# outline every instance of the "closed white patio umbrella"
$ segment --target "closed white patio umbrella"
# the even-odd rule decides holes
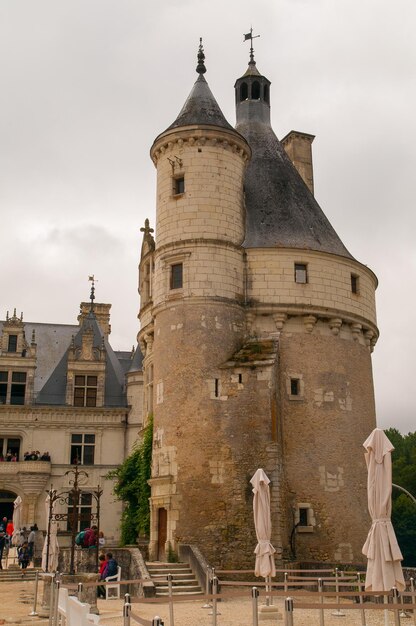
[[[22,514],[22,504],[23,506],[22,498],[18,495],[14,502],[14,508],[12,522],[13,520],[13,526],[12,545],[18,545],[18,538],[20,538],[20,533]]]
[[[57,537],[57,523],[55,520],[51,519],[49,524],[50,508],[50,497],[48,493],[45,503],[47,526],[47,531],[42,552],[42,562],[41,566],[44,571],[52,572],[56,571],[58,566],[59,548]],[[49,550],[48,547],[48,536],[49,538]],[[52,513],[53,511],[53,505],[52,507]],[[47,532],[49,527],[49,533]]]
[[[275,550],[271,543],[271,524],[269,479],[263,469],[258,469],[253,476],[250,481],[253,487],[253,509],[255,529],[258,543],[255,550],[256,557],[255,564],[255,575],[267,578],[275,576],[276,572],[274,558]]]
[[[391,453],[394,448],[382,429],[375,428],[363,445],[366,450],[365,456],[368,470],[368,508],[372,520],[372,524],[362,551],[368,560],[365,585],[365,589],[371,591],[389,591],[395,586],[400,592],[406,588],[401,565],[402,556],[391,521],[392,466]]]

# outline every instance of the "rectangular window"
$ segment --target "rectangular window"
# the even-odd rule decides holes
[[[291,378],[290,381],[291,395],[297,396],[298,394],[299,396],[300,388],[300,383],[299,379],[295,378]]]
[[[9,335],[8,340],[8,352],[16,352],[17,350],[17,335]]]
[[[78,512],[77,533],[92,526],[92,494],[87,492],[81,492],[78,505]],[[73,502],[70,495],[69,498],[69,505],[67,511],[67,531],[71,532],[73,523],[74,509]]]
[[[26,380],[26,372],[12,372],[12,381],[11,388],[10,405],[24,405],[25,398]]]
[[[3,457],[4,460],[11,460],[11,458],[16,457],[17,460],[19,460],[20,452],[21,440],[16,437],[2,437],[0,440],[0,453]]]
[[[179,177],[174,179],[174,194],[177,195],[183,194],[185,191],[185,181],[183,176]]]
[[[295,282],[301,284],[305,284],[308,282],[307,271],[307,265],[305,264],[295,263],[294,269],[295,273]]]
[[[301,508],[303,507],[299,508],[299,526],[308,526],[308,509],[306,508]]]
[[[219,397],[219,379],[215,378],[217,379],[214,379],[214,391],[215,397]]]
[[[81,407],[87,406],[88,407],[95,407],[97,400],[97,388],[98,380],[97,376],[75,375],[74,400],[74,406]]]
[[[0,404],[6,404],[7,395],[7,391],[8,373],[7,371],[0,371]]]
[[[71,445],[70,460],[71,464],[94,465],[95,440],[95,434],[72,434],[71,439]]]
[[[351,274],[351,289],[352,293],[357,294],[359,293],[359,278],[357,275]]]
[[[170,285],[170,289],[178,289],[183,287],[183,266],[182,262],[177,264],[171,265]]]

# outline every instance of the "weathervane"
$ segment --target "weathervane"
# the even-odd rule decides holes
[[[256,38],[260,37],[260,35],[253,36],[253,30],[251,26],[249,33],[243,35],[244,37],[243,41],[245,42],[245,41],[249,40],[251,41],[250,54],[250,63],[253,64],[255,63],[254,58],[253,39]]]
[[[94,275],[89,275],[88,280],[92,283],[91,287],[90,300],[91,304],[90,305],[90,312],[93,312],[95,296],[95,284],[96,280]]]

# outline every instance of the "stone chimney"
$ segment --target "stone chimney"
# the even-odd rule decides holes
[[[293,164],[308,187],[312,194],[314,194],[313,172],[312,155],[312,143],[315,137],[314,135],[291,130],[281,141],[281,142],[286,152]]]
[[[110,314],[111,304],[101,303],[94,303],[93,308],[94,313],[99,324],[106,338],[107,338],[111,332],[110,318]],[[81,326],[82,322],[91,310],[91,302],[82,302],[80,305],[80,312],[77,319]]]

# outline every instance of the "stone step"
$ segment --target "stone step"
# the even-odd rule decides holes
[[[167,582],[168,573],[172,575],[172,595],[197,595],[203,593],[196,578],[188,564],[184,563],[172,563],[150,562],[146,564],[149,573],[155,586],[156,597],[169,596],[169,586]]]
[[[191,569],[186,569],[188,570],[175,571],[171,572],[167,570],[149,570],[154,577],[165,577],[169,575],[170,574],[174,579],[180,577],[194,576]]]
[[[173,569],[178,569],[185,568],[189,569],[189,567],[188,563],[165,563],[161,561],[149,561],[146,565],[147,569],[151,569],[153,568],[160,569],[164,569],[168,568]]]
[[[196,591],[192,591],[182,590],[178,592],[173,593],[173,595],[181,595],[192,596],[201,595],[202,593],[201,589],[200,588]],[[169,592],[167,591],[157,591],[156,593],[156,597],[167,597],[169,596]]]
[[[35,573],[32,569],[32,571],[28,571],[24,576],[20,571],[13,571],[9,573],[5,574],[0,573],[0,583],[5,582],[22,581],[22,579],[29,580],[35,580]]]
[[[174,583],[179,580],[195,580],[195,576],[190,572],[185,573],[187,574],[171,574],[172,578],[172,582]],[[157,574],[153,574],[152,572],[152,577],[156,580],[166,580],[169,574],[161,574],[160,576]]]
[[[172,586],[174,587],[181,586],[198,585],[198,583],[194,576],[192,578],[183,580],[185,579],[172,580]],[[165,586],[168,587],[168,582],[167,584],[166,579],[162,581],[163,580],[152,579],[156,587],[161,587]]]

